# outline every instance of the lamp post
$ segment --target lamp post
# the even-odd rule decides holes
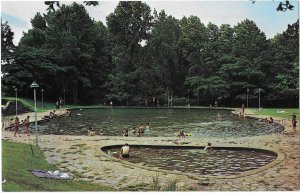
[[[260,95],[261,89],[257,90],[259,91],[259,106],[258,113],[260,110]]]
[[[249,88],[247,88],[247,108],[248,110],[248,105],[249,93]]]
[[[34,107],[35,115],[35,125],[36,141],[36,146],[38,146],[38,138],[37,123],[37,116],[36,101],[36,89],[40,87],[39,86],[34,80],[33,82],[30,86],[30,88],[33,88],[34,90],[34,101],[35,109]]]
[[[188,105],[190,105],[189,93],[190,91],[188,88]]]
[[[42,110],[43,108],[43,95],[44,89],[41,90],[42,94]]]
[[[64,101],[63,105],[64,103],[64,109],[65,107],[66,102],[65,97],[65,89],[63,89],[64,95]]]
[[[18,113],[17,111],[18,107],[17,106],[18,105],[17,100],[17,93],[18,89],[16,88],[14,89],[15,93],[15,97],[16,103],[15,101],[16,105],[16,110],[15,108],[16,113],[16,117]]]

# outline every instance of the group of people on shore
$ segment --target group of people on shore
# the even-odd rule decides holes
[[[56,114],[56,110],[52,110],[54,111],[50,111],[49,116],[45,116],[44,118],[51,118],[49,119],[55,118],[59,115]],[[67,109],[65,109],[65,116],[70,117],[72,116],[71,111]]]
[[[267,120],[269,119],[267,118],[259,120],[261,121],[259,122],[271,123],[269,124],[274,123],[274,121],[272,117],[269,118],[271,120]]]
[[[212,110],[213,108],[217,108],[218,106],[218,101],[215,101],[214,107],[211,103],[209,106],[209,109]]]
[[[15,138],[18,133],[20,138],[21,136],[20,127],[23,127],[24,131],[24,135],[30,136],[30,132],[29,128],[30,122],[30,116],[27,116],[23,121],[22,119],[20,123],[19,117],[16,117],[14,120],[13,118],[9,120],[8,127],[5,128],[5,130],[12,129],[15,131],[14,134],[14,136]]]
[[[64,99],[63,101],[62,97],[59,97],[55,104],[56,109],[61,109],[62,107],[63,105],[64,107]]]

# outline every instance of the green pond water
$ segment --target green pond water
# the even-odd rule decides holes
[[[150,108],[146,109],[96,109],[72,110],[72,117],[66,117],[56,118],[44,123],[38,123],[41,129],[43,134],[70,135],[87,135],[87,130],[91,126],[97,135],[101,134],[108,136],[121,136],[124,132],[125,129],[129,129],[129,136],[136,136],[133,133],[133,127],[139,127],[142,123],[145,127],[146,122],[150,124],[150,128],[145,131],[144,136],[150,136],[154,137],[159,136],[177,136],[177,132],[180,130],[184,130],[190,137],[209,136],[222,136],[226,137],[245,136],[250,136],[267,134],[275,132],[275,125],[265,123],[254,120],[247,119],[245,120],[241,119],[236,116],[231,114],[229,110],[190,109],[152,109]],[[224,117],[224,121],[217,121],[217,115],[219,114]]]
[[[178,147],[170,149],[162,147],[158,148],[148,147],[131,147],[130,156],[129,158],[123,158],[123,160],[142,166],[147,166],[153,168],[175,171],[178,171],[186,173],[192,173],[200,175],[205,175],[218,176],[223,175],[227,176],[240,174],[247,171],[259,168],[273,161],[277,156],[272,154],[246,150],[215,150],[208,153],[201,149],[187,149]],[[119,158],[120,148],[113,147],[105,151],[106,153],[114,157]]]

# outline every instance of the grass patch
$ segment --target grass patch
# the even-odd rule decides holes
[[[43,108],[42,109],[42,105],[41,101],[37,101],[37,112],[43,112],[53,109],[55,109],[55,103],[45,102],[44,100],[43,104]],[[17,97],[17,101],[21,103],[25,106],[29,107],[33,112],[34,110],[34,101],[32,99],[18,98]],[[15,101],[15,97],[4,97],[2,98],[8,101]]]
[[[25,144],[2,141],[2,171],[3,179],[6,179],[6,183],[2,184],[2,191],[113,191],[114,189],[110,187],[104,186],[83,181],[78,181],[72,180],[68,181],[64,180],[55,180],[38,178],[32,175],[28,170],[53,170],[51,171],[58,169],[53,165],[49,164],[45,159],[41,150],[34,146],[33,147],[34,156],[32,156],[31,149],[29,145]]]
[[[175,179],[176,180],[172,180],[166,184],[166,185],[163,189],[162,191],[176,191],[177,190],[177,186],[176,185],[178,181]]]
[[[45,112],[50,110],[54,110],[56,108],[55,106],[55,102],[50,102],[44,101],[43,103],[43,107],[42,109],[42,104],[41,100],[37,100],[37,112]],[[25,106],[30,108],[32,112],[33,110],[34,112],[34,103],[33,99],[21,98],[17,98],[18,103],[21,103]],[[77,108],[83,108],[81,109],[90,108],[100,108],[104,106],[101,104],[97,105],[93,105],[89,106],[83,105],[66,105],[65,108],[72,108],[70,109]],[[4,100],[15,102],[15,97],[2,97],[2,99],[6,99]],[[11,116],[6,116],[8,117],[2,117],[3,121],[5,119],[7,119],[7,120],[11,118]],[[12,117],[14,117],[13,114]]]
[[[55,102],[50,102],[44,101],[43,104],[43,109],[42,106],[41,100],[37,100],[37,112],[44,112],[46,111],[55,109]],[[17,98],[17,101],[30,108],[33,110],[34,110],[34,103],[33,99],[19,98]],[[84,105],[67,105],[64,107],[69,108],[96,108],[103,107],[103,105],[101,104],[97,105],[92,105],[88,106]],[[8,101],[15,101],[15,97],[1,97],[4,99]]]
[[[260,110],[259,115],[266,115],[272,117],[278,117],[286,119],[292,119],[292,114],[295,113],[299,118],[299,109],[297,108],[264,108]],[[249,108],[248,110],[252,113],[258,114],[258,109],[256,108]]]
[[[156,174],[156,175],[152,177],[152,187],[154,191],[160,191],[161,187],[161,181],[159,179],[159,174]]]

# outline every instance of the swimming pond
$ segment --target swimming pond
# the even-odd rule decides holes
[[[72,110],[72,117],[63,117],[52,119],[49,122],[39,123],[42,129],[42,134],[71,135],[86,135],[89,127],[92,127],[96,134],[96,135],[100,134],[108,136],[121,136],[124,132],[125,129],[129,129],[129,136],[136,136],[133,133],[133,127],[138,128],[142,123],[145,127],[146,122],[150,124],[150,129],[145,130],[144,136],[158,137],[156,136],[172,137],[176,136],[179,130],[183,130],[191,137],[207,136],[226,137],[234,137],[253,136],[274,133],[278,125],[265,123],[250,119],[241,119],[237,116],[231,114],[231,111],[227,110],[192,109],[129,109],[123,108],[125,109],[94,109]],[[218,114],[224,117],[224,121],[218,121],[217,118]]]
[[[205,152],[201,147],[176,147],[158,146],[154,147],[140,146],[131,146],[130,157],[128,158],[123,158],[123,160],[130,162],[139,166],[146,166],[151,168],[182,172],[200,175],[217,176],[225,176],[238,175],[251,170],[257,169],[266,165],[276,159],[277,154],[271,151],[242,148],[243,149],[233,148],[215,148],[215,150],[211,152]],[[119,154],[121,146],[114,146],[112,147],[105,147],[104,151],[112,157],[119,158]]]

